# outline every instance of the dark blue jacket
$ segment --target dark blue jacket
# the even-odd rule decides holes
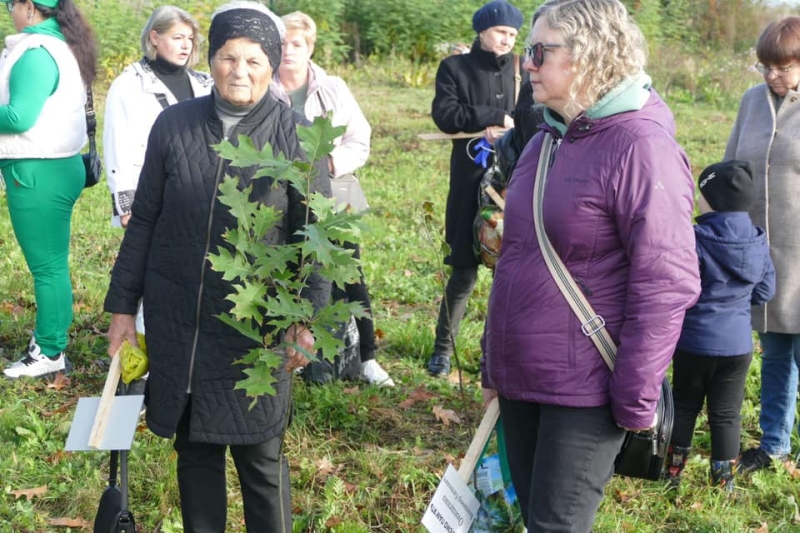
[[[679,350],[706,356],[730,356],[750,353],[752,349],[751,305],[760,305],[770,300],[775,292],[775,272],[769,253],[769,248],[764,230],[753,225],[747,212],[711,212],[697,217],[695,227],[696,245],[699,262],[702,292],[697,303],[686,312],[682,332],[677,346]]]

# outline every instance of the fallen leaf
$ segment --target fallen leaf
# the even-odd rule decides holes
[[[430,392],[424,387],[420,386],[412,391],[409,395],[409,398],[413,399],[416,401],[426,401],[436,397],[436,395]]]
[[[47,460],[49,464],[57,464],[60,460],[64,458],[65,454],[65,452],[61,450],[60,450],[49,456]]]
[[[326,477],[333,473],[335,469],[334,465],[330,462],[329,458],[326,457],[317,461],[316,465],[318,469],[316,474]]]
[[[398,404],[398,407],[405,410],[411,408],[415,402],[417,401],[412,398],[408,398]]]
[[[343,521],[341,518],[337,517],[331,517],[325,522],[325,526],[328,528],[333,528],[336,526],[340,525]]]
[[[24,496],[29,500],[36,496],[41,496],[45,494],[48,490],[48,486],[44,485],[39,487],[27,489],[23,489],[16,491],[12,491],[12,495],[14,495],[16,500]]]
[[[688,507],[691,509],[697,511],[701,510],[703,507],[702,503],[698,501],[693,503]]]
[[[43,417],[51,417],[58,414],[61,414],[69,410],[77,403],[78,399],[79,398],[75,397],[67,401],[56,409],[51,411],[43,411],[42,414]]]
[[[769,533],[769,530],[767,522],[763,522],[759,528],[757,529],[755,533]]]
[[[447,428],[451,422],[458,424],[461,424],[461,419],[453,410],[445,409],[441,406],[433,406],[433,412],[436,418]]]
[[[70,379],[62,373],[57,373],[52,381],[47,384],[47,389],[62,390],[70,384]]]
[[[632,497],[631,495],[623,491],[617,489],[616,494],[617,498],[620,503],[627,503]]]
[[[385,334],[383,330],[379,328],[375,328],[375,332],[374,330],[375,336],[377,341],[381,341],[385,338]]]
[[[413,271],[409,269],[405,269],[404,272],[404,276],[407,277],[412,277],[414,276],[414,272]]]
[[[349,395],[354,395],[359,393],[360,392],[358,387],[353,387],[351,388],[345,388],[343,389],[343,393]]]
[[[93,525],[89,522],[80,518],[52,518],[48,519],[48,523],[53,526],[61,527],[76,528],[88,528]]]

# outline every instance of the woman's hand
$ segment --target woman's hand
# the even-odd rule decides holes
[[[130,212],[129,214],[123,215],[120,216],[120,223],[123,228],[126,228],[131,217],[131,216]]]
[[[657,424],[658,420],[658,412],[654,412],[653,421],[649,427],[645,428],[626,428],[620,425],[617,426],[626,431],[636,433],[640,433],[649,431],[654,428]]]
[[[138,342],[136,336],[135,315],[112,313],[110,324],[107,334],[109,345],[107,352],[109,356],[113,357],[114,355],[125,340],[128,340],[131,346],[138,347]]]
[[[497,126],[490,126],[484,129],[484,137],[492,146],[508,129],[503,127]]]
[[[288,344],[295,344],[309,353],[313,352],[315,340],[309,329],[301,325],[293,324],[286,330],[285,342]],[[292,372],[297,369],[305,366],[311,361],[301,351],[297,350],[292,346],[286,346],[287,361],[285,367],[287,371]]]

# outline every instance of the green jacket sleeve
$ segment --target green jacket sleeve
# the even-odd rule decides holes
[[[48,97],[53,93],[58,85],[59,73],[56,62],[45,48],[40,47],[31,49],[25,52],[14,65],[11,70],[9,82],[9,89],[10,99],[7,105],[0,106],[0,134],[15,134],[22,133],[30,129],[36,122]]]

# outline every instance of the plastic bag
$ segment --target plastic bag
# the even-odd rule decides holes
[[[497,445],[497,453],[489,455],[484,454],[476,467],[473,477],[473,490],[480,503],[480,507],[469,533],[525,533],[525,529],[517,499],[517,495],[510,478],[510,472],[508,467],[502,430],[502,421],[498,421],[495,430]]]

